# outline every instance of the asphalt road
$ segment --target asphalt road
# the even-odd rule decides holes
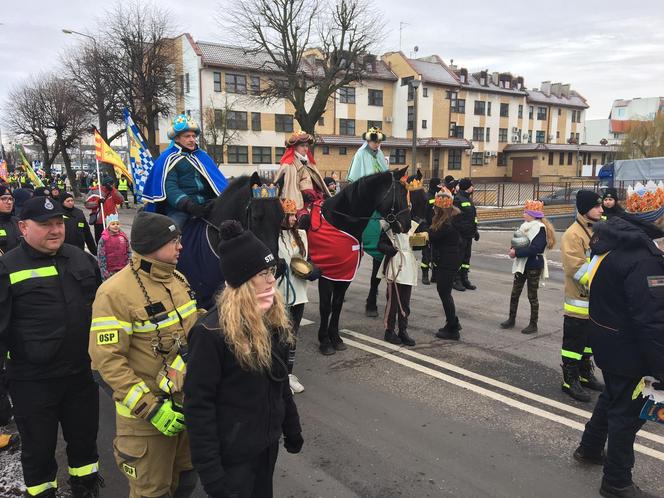
[[[434,286],[418,286],[413,292],[410,333],[418,343],[414,348],[397,348],[382,341],[382,320],[364,317],[364,302],[368,290],[369,260],[363,261],[359,278],[350,286],[341,321],[348,350],[326,358],[317,353],[315,322],[301,327],[295,371],[307,390],[296,397],[306,441],[302,453],[294,456],[281,451],[275,475],[276,497],[478,497],[596,497],[602,469],[581,467],[571,457],[593,405],[575,402],[560,392],[559,354],[562,334],[562,275],[558,251],[551,251],[550,278],[540,290],[540,333],[526,337],[518,331],[528,323],[528,305],[524,290],[516,330],[502,331],[497,324],[506,318],[511,287],[510,262],[505,255],[511,233],[486,231],[474,251],[471,275],[479,290],[454,294],[463,328],[460,342],[443,342],[432,335],[444,322],[442,309]],[[638,437],[634,480],[649,491],[664,496],[664,429],[648,422]],[[113,406],[102,393],[102,415],[99,441],[102,471],[107,484],[102,497],[126,497],[126,484],[112,462],[111,443],[114,431]],[[304,318],[317,322],[317,291],[312,287]],[[66,469],[65,459],[60,455],[61,469]]]

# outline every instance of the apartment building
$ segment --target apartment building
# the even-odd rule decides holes
[[[653,97],[643,98],[638,97],[631,99],[618,99],[613,102],[608,119],[598,119],[586,121],[586,141],[590,144],[599,144],[604,141],[609,144],[618,145],[623,141],[628,131],[633,124],[643,121],[653,121],[658,114],[664,113],[664,97]]]
[[[549,178],[580,175],[584,165],[603,164],[613,150],[609,147],[581,145],[587,102],[579,93],[560,83],[543,82],[539,88],[527,90],[523,77],[506,72],[474,71],[443,62],[437,55],[413,59],[400,52],[389,52],[380,57],[367,55],[362,63],[366,73],[361,81],[340,89],[330,100],[316,127],[315,156],[320,169],[327,174],[335,172],[343,179],[355,151],[362,143],[361,135],[371,126],[381,127],[387,136],[382,149],[392,165],[418,164],[426,176],[467,176],[489,180],[529,181],[533,178]],[[285,140],[297,126],[292,105],[284,99],[275,99],[268,104],[256,97],[262,86],[279,79],[279,73],[265,54],[248,54],[240,47],[208,42],[195,42],[189,34],[178,37],[182,59],[176,63],[179,84],[175,107],[178,112],[188,112],[202,124],[207,149],[228,174],[239,174],[259,167],[274,167],[283,153]],[[310,50],[303,59],[303,70],[313,70],[319,61],[316,50]],[[223,115],[227,126],[220,126],[229,141],[210,133]],[[167,145],[168,122],[165,118],[160,125],[162,148]],[[413,132],[416,136],[417,158],[412,157]]]

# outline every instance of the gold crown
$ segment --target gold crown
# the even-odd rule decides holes
[[[533,211],[542,212],[544,207],[544,203],[542,201],[536,200],[527,200],[524,209],[527,210]]]
[[[404,175],[401,179],[400,181],[408,191],[412,191],[422,189],[423,185],[422,181],[416,178],[412,179],[409,183],[408,179],[409,177],[408,175]]]
[[[283,199],[281,202],[283,210],[285,214],[296,214],[297,212],[297,206],[294,200],[290,199]]]
[[[450,191],[444,186],[440,191],[436,193],[434,200],[434,205],[440,209],[444,209],[452,207],[453,203],[453,197]]]
[[[268,185],[265,184],[261,185],[254,184],[252,187],[252,198],[278,198],[278,187],[272,184]]]
[[[645,186],[638,182],[634,187],[628,186],[626,206],[628,212],[633,213],[646,213],[658,210],[664,206],[664,184],[660,181],[658,185],[652,181],[648,181]]]

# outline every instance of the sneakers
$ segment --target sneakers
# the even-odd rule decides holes
[[[604,465],[605,453],[603,450],[599,455],[593,455],[589,453],[580,445],[573,453],[573,458],[580,463],[587,465]]]
[[[293,393],[302,393],[305,389],[304,387],[300,382],[297,376],[293,374],[289,374],[289,384],[291,389]]]
[[[600,487],[599,494],[604,497],[613,498],[657,498],[657,495],[651,494],[641,490],[639,487],[632,483],[628,486],[620,488],[610,485],[603,479]]]

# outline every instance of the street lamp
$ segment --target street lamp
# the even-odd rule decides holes
[[[414,176],[417,172],[417,161],[416,157],[417,151],[417,134],[418,118],[417,114],[418,102],[418,89],[422,81],[414,78],[410,83],[413,89],[414,94],[413,97],[413,117],[412,150],[412,173]]]

